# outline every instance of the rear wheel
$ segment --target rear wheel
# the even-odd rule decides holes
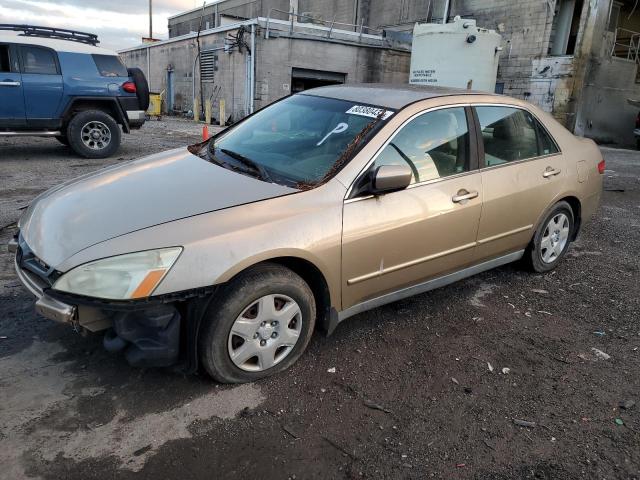
[[[121,138],[121,133],[120,128],[116,122],[110,115],[103,111],[97,110],[88,110],[77,113],[68,124],[66,136],[70,146],[77,154],[87,158],[105,158],[115,153],[120,146]]]
[[[530,268],[536,272],[543,273],[551,270],[555,268],[566,253],[570,244],[574,226],[574,217],[572,207],[567,203],[563,201],[556,204],[540,225],[525,254],[525,260]]]
[[[289,269],[273,264],[262,264],[240,275],[226,285],[217,294],[205,316],[199,340],[202,364],[206,370],[215,380],[225,383],[241,383],[254,381],[282,371],[288,368],[302,355],[308,344],[314,329],[316,310],[313,293],[303,279]]]

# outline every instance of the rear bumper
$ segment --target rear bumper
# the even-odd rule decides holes
[[[130,128],[138,128],[143,125],[146,119],[146,112],[143,110],[127,110],[126,112]]]

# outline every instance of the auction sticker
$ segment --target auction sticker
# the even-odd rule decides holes
[[[345,112],[348,114],[363,116],[374,118],[378,118],[382,114],[383,114],[381,118],[385,120],[391,116],[395,112],[374,107],[357,105],[355,105]]]

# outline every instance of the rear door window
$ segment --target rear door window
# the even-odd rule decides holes
[[[52,50],[46,48],[34,46],[21,46],[23,69],[23,73],[30,74],[57,75],[59,72],[56,53]]]
[[[114,55],[100,55],[94,54],[92,56],[100,75],[104,77],[128,77],[129,75],[127,69],[121,61],[119,57]]]
[[[485,158],[485,166],[489,167],[511,162],[529,159],[558,152],[556,144],[540,124],[529,112],[517,108],[494,106],[476,107],[484,146]]]

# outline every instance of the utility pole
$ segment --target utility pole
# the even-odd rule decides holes
[[[150,40],[153,38],[152,27],[153,29],[152,20],[152,0],[149,0],[149,38]]]

